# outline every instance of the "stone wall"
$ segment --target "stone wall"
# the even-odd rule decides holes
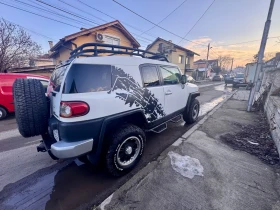
[[[264,109],[269,123],[272,136],[278,149],[279,155],[280,153],[280,67],[271,67],[269,68],[265,68],[264,71],[263,84],[262,82],[263,87],[265,85],[271,84],[270,90],[269,91],[268,96],[265,102]]]

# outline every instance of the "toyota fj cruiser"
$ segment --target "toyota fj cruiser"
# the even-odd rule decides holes
[[[14,83],[14,97],[16,118],[20,133],[25,137],[41,135],[43,139],[43,145],[37,147],[38,151],[47,151],[53,159],[78,157],[81,161],[94,164],[104,157],[108,171],[115,176],[123,175],[132,169],[139,161],[143,153],[146,138],[144,133],[149,131],[159,133],[166,129],[168,121],[177,122],[183,118],[186,123],[193,123],[197,120],[199,111],[199,103],[196,97],[200,95],[196,85],[186,82],[186,76],[182,74],[179,68],[174,64],[167,62],[166,58],[160,55],[137,49],[104,44],[89,43],[83,45],[71,52],[71,56],[69,60],[57,66],[50,79],[47,97],[45,96],[44,89],[40,82],[35,80],[19,79]],[[97,56],[102,53],[127,54],[135,56]]]

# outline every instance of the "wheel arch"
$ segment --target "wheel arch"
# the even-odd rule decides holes
[[[201,95],[200,94],[199,92],[192,92],[194,93],[190,93],[188,99],[186,106],[186,109],[189,110],[192,100]]]
[[[134,110],[116,115],[107,117],[103,121],[99,136],[98,143],[95,148],[95,152],[91,153],[88,154],[88,157],[92,164],[96,164],[99,162],[102,152],[106,146],[110,142],[104,140],[106,136],[105,133],[110,133],[115,129],[121,125],[119,124],[124,124],[128,123],[129,124],[133,124],[141,128],[146,127],[148,123],[144,114],[144,111],[140,109],[136,109],[138,110]]]

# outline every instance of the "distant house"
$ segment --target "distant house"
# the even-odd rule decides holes
[[[210,77],[212,71],[213,74],[213,68],[218,66],[218,59],[210,60],[207,61],[206,59],[199,59],[193,63],[193,66],[196,71],[196,78],[204,79]]]
[[[103,43],[125,46],[130,47],[137,48],[141,47],[139,43],[118,20],[114,20],[116,21],[111,22],[101,25],[88,29],[81,28],[81,31],[66,36],[53,46],[53,42],[49,42],[50,46],[50,57],[54,59],[54,63],[57,64],[62,61],[69,59],[70,53],[71,51],[85,43],[94,43],[92,42]]]
[[[168,59],[171,63],[177,64],[183,72],[190,75],[193,71],[193,67],[194,55],[198,55],[199,56],[200,55],[190,50],[175,44],[170,41],[168,41],[158,37],[154,42],[147,46],[146,50],[151,52],[164,54]]]

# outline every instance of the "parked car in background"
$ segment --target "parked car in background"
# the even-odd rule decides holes
[[[234,78],[234,76],[229,74],[225,75],[224,76],[225,85],[229,84],[233,84]]]
[[[187,75],[186,76],[187,78],[187,82],[190,83],[195,83],[196,80],[191,76]]]
[[[247,84],[244,77],[244,73],[237,73],[235,77],[234,78],[233,83],[233,87],[235,88],[241,86],[246,86]]]
[[[32,79],[36,79],[40,81],[46,90],[48,85],[49,79],[48,77],[36,75],[29,74],[11,73],[0,73],[0,120],[6,118],[9,113],[13,113],[14,111],[13,91],[13,85],[14,81],[18,78]]]
[[[223,80],[223,76],[221,75],[215,75],[214,77],[213,75],[212,81],[222,81]]]

